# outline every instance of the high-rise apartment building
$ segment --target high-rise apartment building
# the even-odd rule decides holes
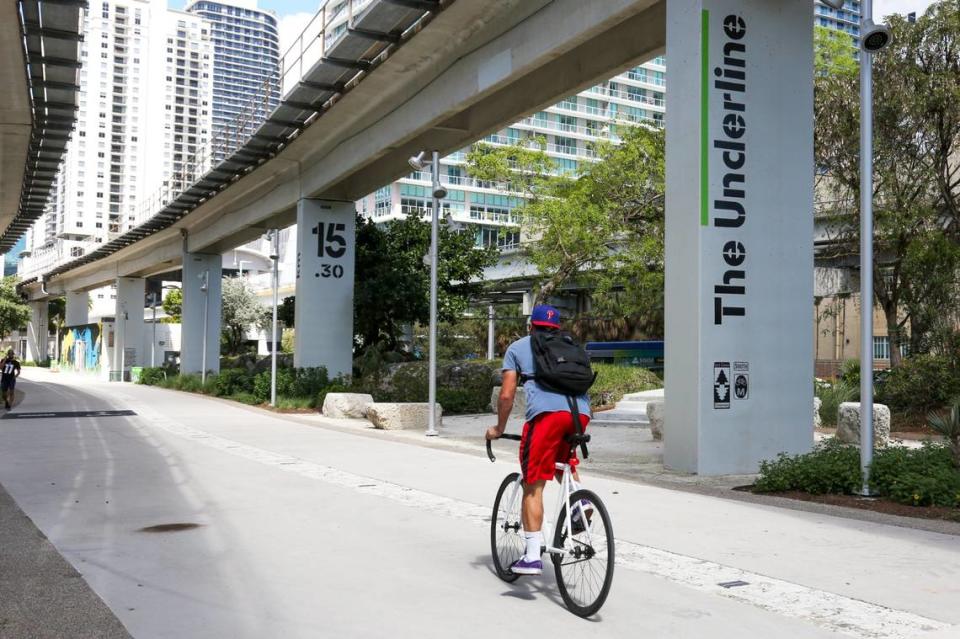
[[[483,143],[500,146],[537,139],[545,142],[545,151],[554,161],[558,171],[567,174],[578,174],[585,163],[594,162],[596,141],[616,139],[618,128],[642,123],[661,125],[664,117],[665,63],[663,56],[650,61],[516,122],[504,129],[483,139]],[[516,248],[520,241],[519,219],[513,210],[522,202],[516,195],[499,191],[497,185],[474,180],[468,176],[464,165],[468,148],[441,159],[441,179],[449,188],[443,207],[453,220],[469,226],[478,246],[495,246],[505,250]],[[418,172],[382,188],[358,202],[359,212],[377,221],[384,221],[412,213],[424,213],[431,205],[431,178],[428,172]]]
[[[860,30],[860,0],[846,0],[842,9],[834,9],[818,0],[815,4],[815,10],[814,25],[829,28],[850,34],[853,39],[859,38]]]
[[[134,227],[155,211],[161,190],[194,182],[197,156],[209,162],[208,146],[211,131],[212,53],[210,25],[198,15],[167,9],[165,0],[102,0],[91,4],[85,16],[81,57],[79,108],[76,127],[71,136],[47,213],[29,231],[28,255],[20,265],[21,276],[84,254],[94,246]]]
[[[204,18],[210,23],[213,48],[213,131],[215,136],[222,131],[229,131],[242,137],[253,132],[279,103],[279,37],[276,17],[271,13],[258,10],[255,0],[232,0],[228,2],[215,0],[195,0],[185,10]],[[229,149],[215,143],[212,153],[215,165],[229,154]]]

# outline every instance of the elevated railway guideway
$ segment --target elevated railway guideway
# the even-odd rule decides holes
[[[349,0],[346,5],[327,3],[285,57],[279,78],[283,103],[262,123],[251,124],[257,104],[215,143],[228,151],[226,160],[211,169],[208,157],[196,157],[191,169],[170,179],[171,188],[148,203],[140,226],[22,285],[32,300],[77,292],[115,282],[118,288],[113,369],[120,375],[137,358],[135,330],[142,325],[144,277],[183,268],[182,371],[216,370],[219,339],[220,254],[275,228],[298,224],[296,365],[326,366],[331,374],[351,372],[354,200],[408,173],[407,158],[424,148],[449,153],[588,86],[666,51],[671,76],[667,87],[666,290],[666,383],[675,402],[666,402],[665,460],[675,469],[708,474],[754,472],[760,460],[811,447],[813,343],[808,321],[813,293],[812,0]]]
[[[8,252],[35,220],[42,215],[52,189],[54,178],[76,118],[81,18],[86,2],[82,0],[20,0],[4,2],[0,8],[0,145],[0,253]]]

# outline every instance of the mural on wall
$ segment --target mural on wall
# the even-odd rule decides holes
[[[61,368],[81,372],[91,372],[99,370],[100,360],[102,324],[87,324],[66,328],[61,344],[61,358],[60,362]]]

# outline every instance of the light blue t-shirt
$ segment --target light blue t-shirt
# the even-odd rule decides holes
[[[541,413],[563,411],[570,412],[570,407],[566,396],[545,390],[538,386],[535,380],[530,379],[523,385],[526,395],[526,410],[525,419],[529,422]],[[513,370],[522,375],[533,376],[535,372],[531,341],[531,337],[527,336],[516,341],[510,345],[505,355],[502,370]],[[578,397],[578,407],[581,415],[591,416],[589,397],[585,394]]]

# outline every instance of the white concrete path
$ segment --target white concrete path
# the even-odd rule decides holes
[[[960,637],[960,538],[938,534],[731,501],[626,482],[588,478],[611,509],[620,558],[611,597],[597,619],[583,621],[564,611],[551,574],[506,585],[490,571],[487,515],[500,478],[514,467],[510,446],[500,446],[501,461],[494,465],[480,457],[312,427],[226,402],[159,389],[93,382],[31,369],[20,387],[26,396],[15,412],[133,409],[137,417],[0,419],[0,482],[136,637],[496,637],[531,627],[545,633],[574,632],[585,636],[712,637]],[[165,523],[197,523],[200,528],[174,533],[139,533],[140,528]],[[716,584],[738,578],[751,584],[727,591]]]

